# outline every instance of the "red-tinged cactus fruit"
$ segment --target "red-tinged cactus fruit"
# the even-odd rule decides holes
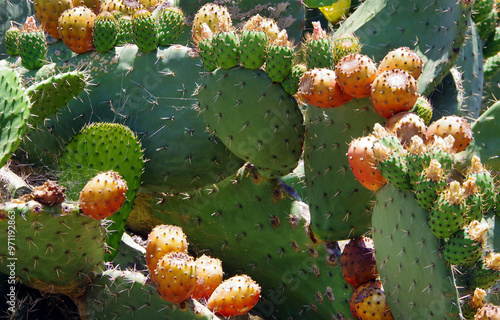
[[[395,69],[393,70],[385,71],[379,74],[372,84],[371,100],[376,112],[388,119],[398,112],[406,111],[410,111],[417,100],[418,96],[417,84],[416,81],[407,71],[399,69]]]
[[[158,262],[155,273],[156,284],[158,292],[163,299],[169,302],[178,304],[190,298],[196,286],[196,267],[194,259],[185,252],[170,252],[162,257]]]
[[[320,108],[332,108],[339,107],[353,99],[353,97],[345,93],[338,84],[336,80],[335,72],[329,69],[323,68],[315,68],[306,72],[305,72],[300,81],[297,95],[300,100]]]
[[[253,308],[260,298],[261,289],[259,285],[247,275],[240,275],[238,276],[234,276],[221,283],[211,295],[207,303],[207,308],[215,313],[225,317],[235,316],[245,314]]]
[[[188,249],[188,243],[187,238],[181,227],[170,225],[157,225],[150,233],[147,238],[146,257],[146,261],[153,283],[155,280],[155,271],[158,261],[165,255],[171,252],[182,252],[187,253]]]
[[[43,28],[48,34],[57,39],[61,39],[59,32],[58,26],[59,22],[59,18],[63,13],[65,11],[74,7],[74,6],[71,0],[35,0],[33,3],[36,17],[41,24]]]
[[[361,45],[358,37],[352,34],[340,34],[337,38],[333,40],[334,64],[336,65],[342,58],[350,54],[360,53],[361,49]]]
[[[92,10],[86,7],[81,6],[66,10],[59,18],[59,27],[58,27],[61,38],[67,47],[75,53],[81,53],[93,50],[94,49],[93,40],[93,29],[96,16]]]
[[[371,85],[377,76],[377,68],[372,59],[365,55],[359,54],[351,54],[342,58],[337,64],[335,69],[335,73],[337,77],[337,81],[344,92],[356,98],[360,98],[369,97],[371,94]]]
[[[119,210],[126,198],[127,186],[126,181],[116,172],[111,170],[109,171],[100,173],[90,180],[85,186],[81,192],[79,198],[79,205],[84,214],[94,219],[103,219],[112,215]]]
[[[417,136],[421,138],[425,141],[426,137],[427,128],[424,122],[420,117],[413,113],[404,111],[406,112],[400,112],[389,118],[386,123],[386,127],[389,132],[397,136],[400,140],[403,146],[407,146],[411,144],[412,138],[413,136]]]
[[[373,240],[368,237],[363,236],[357,238],[351,239],[347,245],[345,246],[341,255],[341,267],[344,278],[353,288],[356,288],[367,282],[377,279],[379,275],[377,270],[375,258],[375,250]]]
[[[380,280],[372,280],[360,286],[353,292],[350,303],[351,312],[356,319],[363,320],[392,320],[393,316],[387,303],[385,293],[382,284]]]
[[[377,190],[387,182],[387,181],[382,175],[376,165],[376,162],[374,158],[373,147],[376,140],[373,136],[367,136],[365,137],[357,138],[350,143],[347,155],[349,164],[352,171],[357,180],[366,188],[373,191]]]
[[[223,271],[222,264],[221,260],[205,255],[199,256],[195,261],[197,272],[196,286],[192,295],[192,298],[201,301],[207,301],[218,286],[222,283],[223,279]]]
[[[385,71],[396,69],[401,69],[405,70],[412,75],[415,80],[417,80],[422,72],[423,62],[421,58],[413,51],[407,47],[401,47],[391,51],[384,57],[380,63],[378,68],[378,72],[381,73]]]
[[[452,152],[459,152],[465,150],[473,138],[473,134],[471,129],[469,125],[465,119],[461,117],[455,116],[445,116],[432,123],[428,128],[426,135],[428,139],[432,141],[433,138],[437,136],[444,138],[449,135],[451,135],[454,137],[455,141],[453,145]]]
[[[100,13],[101,4],[101,0],[72,0],[73,7],[84,6],[90,9],[97,15]]]
[[[191,32],[191,37],[196,47],[201,39],[202,24],[206,23],[213,33],[225,32],[233,30],[231,17],[226,7],[217,4],[211,3],[207,3],[200,8],[195,14]]]

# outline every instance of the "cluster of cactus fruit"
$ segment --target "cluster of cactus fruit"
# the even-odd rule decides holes
[[[11,25],[3,37],[7,58],[0,61],[0,200],[0,285],[0,300],[13,318],[30,317],[31,310],[21,303],[23,292],[30,288],[68,298],[81,319],[131,318],[214,319],[233,317],[239,319],[497,319],[500,311],[497,293],[500,282],[500,251],[498,247],[499,191],[498,130],[499,102],[487,107],[481,99],[483,87],[494,93],[499,53],[498,3],[494,0],[406,2],[367,0],[362,4],[327,0],[301,2],[236,1],[223,5],[206,1],[104,0],[37,0],[29,6],[36,15]]]

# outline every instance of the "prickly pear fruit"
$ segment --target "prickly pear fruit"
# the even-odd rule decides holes
[[[96,16],[92,10],[83,6],[69,9],[63,12],[59,18],[58,29],[62,40],[69,49],[76,53],[81,53],[93,50],[94,49],[92,33]]]
[[[84,6],[90,8],[97,16],[100,12],[101,2],[101,0],[72,0],[73,7]]]
[[[405,70],[416,80],[418,79],[422,71],[423,62],[421,58],[413,51],[407,47],[401,47],[393,50],[388,53],[379,64],[378,71],[380,73],[390,70],[395,69],[400,69]]]
[[[156,24],[156,21],[148,10],[142,9],[136,12],[133,17],[132,22],[133,40],[140,50],[146,53],[156,49],[158,44],[158,36]]]
[[[400,140],[401,144],[405,146],[410,145],[412,137],[416,135],[425,140],[427,128],[424,122],[420,117],[413,113],[404,111],[400,112],[389,118],[386,124],[387,131],[397,136]]]
[[[307,34],[302,48],[306,64],[308,69],[319,68],[333,68],[334,64],[333,48],[330,39],[325,30],[322,29],[320,22],[316,21],[312,22],[313,28],[313,34]]]
[[[59,32],[58,26],[59,22],[58,21],[63,12],[74,7],[74,6],[71,0],[35,0],[33,3],[35,14],[37,19],[41,24],[44,30],[50,35],[56,39],[61,39]]]
[[[18,46],[22,64],[26,69],[31,70],[42,67],[46,62],[47,46],[44,32],[36,24],[35,17],[31,16],[27,18],[19,37]]]
[[[379,74],[372,84],[371,100],[375,109],[379,114],[388,119],[395,114],[402,111],[407,111],[411,110],[418,97],[417,85],[416,81],[407,71],[399,69],[385,71]]]
[[[469,287],[476,288],[488,289],[496,283],[500,278],[500,254],[492,252],[482,259],[472,268],[468,272],[468,277],[467,284]]]
[[[351,312],[356,319],[363,320],[392,320],[393,316],[387,303],[385,293],[382,284],[380,280],[372,280],[360,286],[353,292],[350,304],[351,308]]]
[[[359,53],[361,50],[361,45],[358,37],[352,34],[340,34],[337,38],[333,40],[334,64],[335,65],[345,56],[352,54]]]
[[[217,66],[225,69],[229,69],[234,67],[238,65],[239,61],[239,45],[240,41],[237,33],[233,31],[226,31],[224,32],[214,33],[212,40],[213,50],[214,48],[215,59]]]
[[[416,199],[420,206],[426,210],[430,210],[434,204],[437,198],[439,193],[445,189],[446,185],[446,175],[439,161],[431,159],[428,167],[424,169],[424,170],[417,179],[413,181],[414,185],[414,190],[416,193]]]
[[[88,182],[80,193],[79,201],[80,209],[88,216],[94,219],[104,219],[114,214],[121,206],[125,200],[127,189],[127,183],[119,174],[111,170],[106,172],[102,172],[97,175]]]
[[[207,303],[207,307],[212,311],[217,314],[227,317],[241,315],[247,313],[259,301],[261,289],[259,285],[247,275],[242,275],[238,276],[234,276],[226,280],[219,285],[210,297]]]
[[[315,68],[304,73],[300,81],[297,93],[300,100],[320,108],[333,108],[338,107],[348,102],[353,99],[353,97],[345,93],[338,84],[336,80],[335,72],[329,69],[323,68]]]
[[[208,301],[211,295],[215,290],[223,281],[223,273],[222,264],[221,260],[205,255],[200,256],[195,261],[197,272],[196,285],[192,297],[193,299],[200,300]]]
[[[350,285],[356,288],[369,281],[374,280],[379,277],[377,269],[374,252],[375,250],[373,240],[368,237],[363,236],[357,238],[351,239],[347,245],[345,246],[341,255],[341,266],[344,278]]]
[[[407,167],[406,152],[399,144],[399,140],[394,136],[390,136],[381,139],[374,144],[373,148],[374,158],[375,158],[377,167],[380,171],[383,177],[393,185],[401,190],[411,190],[411,185]],[[389,139],[394,140],[398,143],[399,148],[395,148],[387,147],[385,141]]]
[[[217,69],[216,57],[212,41],[213,35],[211,30],[206,23],[203,23],[202,28],[200,35],[200,40],[198,43],[198,52],[203,65],[207,71],[211,72]]]
[[[118,28],[118,22],[115,18],[110,12],[105,11],[97,15],[94,23],[93,34],[93,42],[95,47],[98,52],[104,52],[113,48],[117,40]]]
[[[294,49],[292,44],[288,37],[286,30],[281,30],[277,37],[274,41],[270,42],[267,48],[267,55],[265,61],[265,70],[268,74],[269,78],[274,82],[281,82],[288,76],[291,71],[293,65],[294,53]]]
[[[121,16],[117,18],[118,24],[118,29],[116,45],[121,45],[130,44],[134,43],[133,37],[132,26],[132,18],[129,16]]]
[[[155,279],[157,286],[158,292],[162,298],[171,303],[180,303],[190,298],[195,288],[196,282],[196,267],[194,259],[186,253],[182,252],[170,252],[162,257],[158,262],[155,273]]]
[[[350,167],[357,180],[366,188],[373,191],[377,190],[387,182],[387,181],[382,175],[376,165],[373,150],[373,146],[375,142],[375,138],[371,136],[367,136],[365,137],[357,138],[350,143],[347,155]]]
[[[12,56],[19,55],[19,45],[18,45],[20,33],[21,31],[16,26],[12,25],[5,33],[5,37],[4,42],[7,55],[8,54]]]
[[[488,229],[488,225],[484,223],[482,224],[476,220],[464,227],[456,233],[444,244],[443,251],[443,256],[445,260],[455,265],[463,265],[464,267],[471,266],[478,261],[481,256],[482,251],[481,249],[485,234]]]
[[[291,95],[295,95],[297,92],[299,88],[300,80],[304,74],[307,70],[307,67],[303,64],[298,64],[293,66],[290,72],[290,73],[284,80],[281,84],[283,88],[287,93]]]
[[[491,304],[486,304],[486,305],[482,307],[479,309],[474,317],[474,320],[500,320],[500,306],[498,306]]]
[[[465,200],[463,193],[463,189],[458,181],[452,181],[444,191],[440,193],[429,215],[429,223],[431,231],[437,238],[442,239],[449,238],[456,232],[462,228],[464,221],[464,213],[466,209]]]
[[[185,18],[184,14],[181,9],[174,7],[164,7],[160,6],[158,9],[157,23],[158,33],[158,44],[161,46],[167,46],[173,44],[175,44],[181,33],[184,25]]]
[[[188,247],[187,238],[181,227],[170,225],[157,225],[150,233],[147,240],[146,255],[146,261],[153,283],[155,280],[155,271],[159,260],[165,255],[171,252],[183,252],[187,253]]]
[[[195,15],[191,32],[192,40],[197,47],[198,42],[202,40],[201,35],[202,27],[203,23],[206,23],[213,33],[228,31],[232,29],[232,22],[231,17],[226,7],[212,3],[207,3],[198,10]]]
[[[431,102],[426,98],[422,96],[419,96],[416,102],[410,111],[420,117],[424,121],[425,125],[429,125],[433,115],[433,108]]]
[[[59,186],[55,181],[47,180],[43,185],[35,187],[30,195],[32,199],[38,202],[46,205],[51,206],[62,203],[66,198],[65,192],[66,188]]]
[[[371,94],[371,85],[377,76],[377,68],[372,59],[365,55],[359,54],[352,54],[344,57],[336,64],[335,73],[336,74],[338,83],[345,93],[357,98],[369,97]]]
[[[492,208],[495,204],[496,200],[495,191],[495,185],[490,171],[485,168],[481,162],[481,159],[475,155],[471,158],[471,164],[466,177],[467,179],[472,178],[478,190],[477,191],[481,198],[481,212],[486,212]]]
[[[240,44],[239,48],[240,62],[242,66],[248,69],[257,69],[263,66],[265,61],[266,53],[266,49],[268,45],[268,38],[267,34],[263,31],[247,30],[243,30],[240,36]]]
[[[472,141],[473,137],[472,131],[469,125],[465,119],[457,116],[451,116],[443,117],[432,123],[428,128],[426,135],[428,139],[432,139],[437,136],[444,138],[449,135],[453,136],[455,140],[453,145],[452,152],[459,152],[464,150],[469,144]]]

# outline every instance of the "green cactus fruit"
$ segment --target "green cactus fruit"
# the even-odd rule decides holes
[[[416,102],[410,111],[411,112],[416,114],[417,115],[424,121],[425,125],[429,125],[431,121],[433,114],[433,108],[431,103],[430,100],[422,96],[419,96]]]
[[[307,207],[304,203],[293,201],[277,179],[265,179],[253,168],[241,168],[238,173],[212,186],[182,195],[148,195],[150,209],[133,212],[127,225],[133,230],[137,227],[143,228],[144,224],[154,221],[167,224],[180,225],[190,242],[190,246],[209,251],[211,256],[222,261],[225,274],[245,273],[262,286],[261,298],[251,313],[264,318],[286,319],[290,317],[296,318],[329,318],[332,314],[349,318],[349,299],[353,291],[343,278],[340,262],[340,250],[337,242],[313,242],[308,231]],[[271,302],[273,297],[280,300],[279,306]]]
[[[20,55],[19,54],[19,49],[18,44],[21,31],[15,26],[11,25],[11,26],[5,33],[5,37],[4,41],[6,53],[12,56]]]
[[[423,170],[418,178],[414,182],[414,188],[416,199],[419,205],[426,210],[430,211],[438,197],[438,194],[443,191],[446,187],[446,175],[439,161],[432,159],[429,163],[428,167]]]
[[[59,167],[61,171],[59,178],[60,183],[67,187],[67,193],[68,199],[77,200],[81,191],[87,182],[100,172],[112,170],[118,173],[127,183],[126,199],[119,210],[112,216],[107,218],[113,222],[108,226],[107,243],[110,252],[107,253],[107,259],[114,257],[124,230],[125,222],[132,209],[132,205],[141,183],[141,177],[144,165],[143,152],[135,134],[128,127],[119,124],[101,123],[96,123],[86,127],[69,142],[66,148],[67,150],[60,159]]]
[[[26,90],[32,104],[30,112],[31,114],[30,124],[35,126],[41,123],[47,118],[54,115],[61,107],[65,106],[68,102],[79,94],[87,85],[88,75],[81,71],[70,71],[72,72],[61,73],[39,82],[35,83],[28,88]]]
[[[484,208],[482,196],[476,183],[475,177],[468,177],[462,184],[464,191],[464,195],[466,198],[466,203],[467,209],[466,214],[463,221],[467,224],[475,220],[481,221],[483,217],[483,206]]]
[[[335,240],[341,240],[360,236],[368,232],[371,224],[371,200],[373,196],[373,192],[361,186],[350,169],[348,159],[346,155],[350,146],[345,141],[351,141],[353,137],[359,137],[369,134],[374,123],[383,123],[383,118],[374,111],[368,98],[354,100],[334,109],[321,109],[307,104],[306,117],[306,137],[304,147],[305,176],[308,193],[307,199],[311,212],[311,227],[315,234],[322,239]]]
[[[47,48],[45,35],[43,31],[37,27],[34,19],[32,16],[27,18],[24,27],[19,36],[19,41],[18,43],[22,66],[29,70],[37,69],[43,66],[46,62]]]
[[[267,34],[263,31],[248,30],[244,30],[240,35],[240,43],[239,47],[240,63],[244,68],[251,69],[257,69],[263,66],[266,57],[268,42],[268,38]]]
[[[231,70],[219,69],[204,78],[197,94],[200,110],[211,131],[213,131],[234,154],[258,167],[261,173],[268,177],[277,177],[285,175],[293,170],[297,165],[301,154],[304,130],[302,115],[295,100],[284,91],[281,85],[274,84],[264,71],[260,70],[238,69]]]
[[[440,193],[429,215],[429,225],[432,232],[437,238],[442,239],[449,238],[463,227],[466,208],[465,199],[463,193],[463,189],[458,181],[452,181],[445,190]]]
[[[460,311],[458,294],[451,265],[446,262],[437,253],[441,245],[430,231],[427,222],[427,211],[419,206],[411,193],[400,191],[390,185],[383,187],[376,192],[376,204],[373,211],[372,221],[373,225],[373,239],[378,270],[385,289],[387,302],[395,319],[429,318],[442,319],[459,319]]]
[[[272,43],[270,43],[267,49],[267,54],[265,64],[265,69],[270,79],[274,82],[282,82],[290,73],[293,65],[294,53],[294,49],[292,45],[288,40],[288,36],[286,30],[282,30],[278,36],[278,38]]]
[[[473,2],[449,0],[437,3],[432,0],[426,0],[419,3],[403,2],[395,5],[391,2],[368,1],[363,3],[358,9],[342,23],[333,36],[334,40],[338,35],[347,33],[356,34],[363,45],[361,53],[370,57],[375,61],[380,61],[390,50],[400,47],[408,47],[423,59],[422,73],[418,80],[419,93],[427,95],[438,85],[448,72],[457,58],[465,38],[468,25],[468,20],[471,14]],[[407,30],[419,30],[418,42],[412,33]],[[387,28],[388,25],[397,25],[397,28]]]
[[[12,154],[20,144],[21,140],[28,128],[27,126],[30,116],[30,100],[21,83],[21,78],[17,72],[11,69],[4,68],[0,68],[0,96],[3,100],[0,112],[0,168],[4,166],[10,158]]]
[[[115,45],[117,41],[118,31],[118,22],[115,18],[110,12],[104,11],[97,16],[94,22],[93,35],[93,40],[95,48],[99,52],[104,52],[112,49]]]
[[[215,59],[217,66],[225,69],[229,69],[234,67],[238,65],[239,61],[239,48],[240,40],[238,34],[234,31],[226,31],[226,32],[213,33],[212,44],[214,51]]]
[[[184,26],[185,17],[181,9],[174,7],[168,7],[160,6],[152,13],[156,18],[157,22],[158,34],[159,39],[158,44],[161,46],[166,46],[170,45],[175,44],[180,36]]]
[[[324,68],[333,69],[334,65],[334,52],[332,44],[330,38],[327,34],[321,27],[320,22],[312,22],[313,26],[313,34],[306,34],[306,40],[303,42],[302,47],[304,58],[308,69],[319,68]]]
[[[484,44],[483,51],[484,56],[487,60],[487,58],[495,56],[500,50],[500,26],[497,26],[494,33],[488,38]]]
[[[146,53],[156,49],[158,45],[158,34],[157,29],[156,22],[151,13],[145,9],[137,10],[132,19],[132,26],[133,38],[134,42],[138,47],[142,51]]]
[[[211,72],[217,69],[217,65],[215,53],[212,42],[212,33],[206,24],[202,27],[205,32],[202,33],[202,39],[198,43],[198,52],[203,65],[206,71]]]
[[[118,46],[128,44],[133,44],[134,42],[132,27],[132,18],[129,16],[124,15],[124,16],[119,17],[117,18],[118,24],[117,36],[116,45]]]
[[[481,205],[480,212],[486,212],[495,207],[496,201],[496,194],[494,181],[491,172],[486,169],[481,162],[481,159],[477,156],[474,155],[471,160],[471,164],[468,172],[466,178],[468,179],[472,178],[477,186],[478,192],[481,196]]]
[[[350,54],[355,54],[361,52],[361,44],[359,38],[353,34],[342,34],[332,37],[334,57],[334,66],[344,57]]]
[[[490,36],[493,35],[498,24],[497,20],[498,14],[497,9],[495,8],[494,7],[484,19],[485,20],[477,21],[476,20],[476,24],[480,38],[484,41],[487,41]]]
[[[483,65],[484,71],[484,77],[487,79],[492,78],[498,74],[499,74],[500,66],[500,50],[499,53],[495,55],[490,57],[484,62],[484,67]]]
[[[478,221],[474,220],[469,225],[465,226],[460,230],[451,236],[451,238],[443,244],[443,258],[450,263],[456,265],[461,265],[464,267],[472,266],[481,258],[482,250],[482,244],[484,240],[484,235],[488,228],[488,224],[482,224]]]
[[[306,65],[302,64],[295,64],[297,65],[293,65],[291,70],[289,74],[283,81],[281,84],[283,88],[287,93],[291,95],[295,95],[298,91],[301,78],[303,75],[307,70],[307,69]]]
[[[201,39],[202,27],[203,24],[207,24],[212,33],[216,33],[230,31],[232,28],[232,22],[231,17],[227,8],[223,6],[213,3],[207,3],[200,7],[197,5],[191,32],[192,39],[195,45],[196,46]],[[190,10],[185,10],[185,7],[181,7],[185,12]]]
[[[400,190],[411,190],[412,187],[408,173],[408,169],[406,163],[407,159],[405,155],[406,151],[401,148],[395,149],[385,146],[384,142],[379,140],[374,144],[373,149],[375,159],[377,163],[377,167],[380,171],[383,177],[397,188]],[[382,140],[390,138],[398,139],[394,136],[381,139]]]
[[[80,300],[79,305],[81,315],[89,319],[114,319],[118,318],[128,320],[139,319],[137,318],[192,320],[218,320],[220,319],[216,316],[205,307],[193,300],[189,301],[185,307],[181,308],[177,304],[169,303],[164,300],[158,295],[156,286],[148,281],[147,277],[139,271],[127,270],[121,270],[117,268],[111,268],[100,273],[86,291],[84,298]]]
[[[34,200],[26,201],[8,202],[1,205],[0,215],[7,218],[0,221],[2,231],[0,236],[3,244],[13,243],[2,248],[0,267],[1,272],[9,274],[11,270],[15,270],[15,274],[23,283],[44,291],[63,293],[73,296],[81,294],[83,287],[90,283],[93,276],[92,272],[103,265],[104,259],[104,242],[106,230],[100,222],[79,214],[79,207],[68,203],[61,203],[50,206],[42,204]],[[13,236],[15,229],[15,244]],[[15,259],[15,264],[11,261]]]
[[[478,261],[474,266],[474,267],[467,271],[466,277],[467,279],[467,284],[469,288],[475,288],[488,289],[492,287],[500,278],[500,255],[497,253],[489,253],[483,258]]]

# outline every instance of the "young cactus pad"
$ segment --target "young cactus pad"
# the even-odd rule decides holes
[[[27,129],[27,125],[30,114],[30,101],[28,96],[22,86],[20,76],[13,70],[4,68],[0,68],[0,96],[2,100],[0,110],[0,167],[2,167],[9,159],[19,144]]]
[[[90,282],[93,271],[104,263],[104,245],[106,231],[101,222],[81,215],[78,206],[67,203],[49,207],[32,200],[27,202],[10,202],[0,205],[0,241],[5,244],[0,253],[0,271],[6,274],[11,272],[12,259],[16,259],[14,264],[15,274],[24,283],[44,291],[65,293],[71,295],[80,293],[81,289]],[[13,236],[12,230],[15,230],[15,244]]]
[[[238,69],[219,69],[205,77],[198,90],[197,96],[200,110],[209,127],[235,155],[259,168],[262,174],[269,177],[279,177],[287,174],[295,168],[301,155],[304,131],[303,118],[296,102],[279,84],[274,84],[264,71],[260,70]]]
[[[457,291],[451,266],[438,253],[441,244],[432,233],[427,222],[428,212],[419,206],[411,193],[399,191],[391,185],[386,185],[376,192],[376,204],[373,211],[373,236],[378,271],[384,284],[387,300],[394,318],[409,319],[459,319],[460,310]]]

